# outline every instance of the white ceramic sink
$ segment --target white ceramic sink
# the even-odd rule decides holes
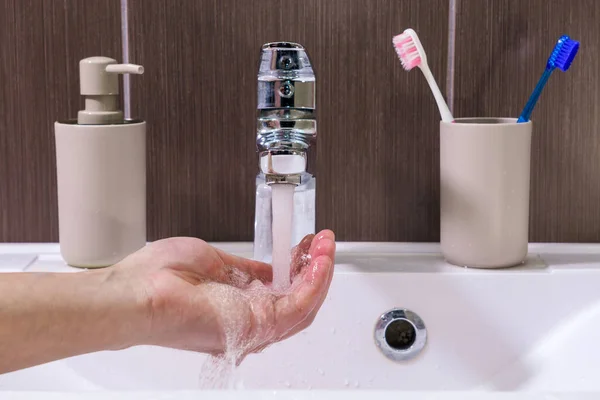
[[[338,247],[336,272],[328,298],[312,326],[304,332],[259,354],[248,357],[234,374],[233,389],[253,389],[259,391],[245,392],[244,398],[329,398],[342,395],[345,399],[365,398],[444,399],[498,398],[549,399],[600,398],[600,359],[600,280],[600,245],[530,245],[530,255],[526,266],[504,270],[472,270],[447,265],[438,253],[439,247],[433,244],[341,243]],[[76,357],[0,376],[0,399],[9,394],[15,399],[36,397],[32,392],[55,392],[56,398],[121,398],[186,399],[209,398],[199,392],[199,378],[205,355],[154,347],[137,347],[119,352],[103,352]],[[393,363],[382,355],[374,342],[373,330],[380,315],[393,308],[410,309],[421,317],[427,329],[427,345],[415,359]],[[0,245],[0,270],[53,271],[74,271],[61,262],[56,245]],[[251,254],[250,244],[220,244],[221,248],[244,255]],[[214,399],[232,399],[236,391],[210,392]]]

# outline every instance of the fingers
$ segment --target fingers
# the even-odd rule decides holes
[[[283,340],[305,329],[311,325],[318,312],[325,300],[331,283],[334,271],[334,268],[330,268],[330,272],[328,277],[327,286],[327,290],[324,290],[316,305],[310,314],[302,321],[286,334],[278,339]],[[334,265],[334,263],[331,264]]]
[[[328,270],[329,272],[326,279],[325,289],[321,291],[320,295],[316,301],[313,310],[301,321],[288,332],[278,339],[283,340],[306,328],[311,324],[320,308],[325,300],[333,277],[334,270],[335,248],[336,248],[334,240],[335,237],[332,231],[327,230],[321,232],[316,236],[311,244],[311,255],[313,260],[322,260],[324,257],[330,260],[331,264]],[[311,266],[303,271],[304,274],[310,274],[313,268],[312,263]]]
[[[269,264],[233,255],[218,249],[215,249],[220,258],[225,266],[230,266],[250,276],[247,283],[253,280],[257,279],[263,282],[271,282],[273,277],[272,268]],[[223,273],[228,273],[227,268],[223,269]]]
[[[317,259],[324,256],[328,257],[332,261],[332,266],[329,270],[329,274],[328,278],[327,289],[330,287],[331,281],[333,277],[335,261],[335,255],[336,245],[334,239],[334,235],[332,231],[328,231],[328,233],[320,237],[319,241],[314,247],[312,257]],[[327,290],[322,293],[322,298],[319,307],[325,299],[327,294],[328,290]]]
[[[301,253],[308,253],[312,242],[315,236],[314,234],[309,234],[304,237],[298,245],[294,248],[294,252]]]
[[[318,257],[324,255],[328,256],[331,260],[334,260],[336,246],[335,243],[335,237],[332,231],[328,230],[325,230],[316,235],[310,246],[309,253],[313,259]]]
[[[311,324],[325,299],[333,276],[335,249],[335,237],[332,231],[327,230],[315,235],[307,235],[294,250],[292,257],[296,264],[303,265],[294,281],[291,291],[286,294],[263,299],[259,296],[251,302],[252,323],[249,336],[255,338],[248,343],[248,352],[260,351],[272,343],[288,337],[298,332]],[[241,271],[272,280],[272,268],[266,264],[234,256],[223,252],[219,252],[224,264],[234,266]],[[310,265],[296,262],[300,257],[309,253],[311,257]],[[251,289],[252,284],[245,289]]]
[[[315,235],[310,234],[304,237],[298,245],[292,250],[291,259],[291,264],[290,273],[292,280],[300,272],[302,268],[306,263],[304,257],[308,254]]]
[[[333,268],[333,260],[327,255],[321,255],[316,258],[313,258],[310,267],[297,279],[301,279],[300,283],[294,285],[293,291],[289,294],[278,299],[275,305],[275,338],[278,340],[296,333],[311,323],[319,308],[323,302],[331,281],[331,275]]]
[[[327,229],[321,231],[316,235],[309,248],[309,252],[312,256],[312,253],[315,248],[322,240],[327,239],[332,240],[330,241],[335,242],[335,235],[333,231]]]
[[[307,250],[310,256],[307,260],[313,260],[323,255],[328,256],[333,262],[335,253],[335,245],[333,232],[326,230],[313,237],[310,246],[306,246],[306,243],[303,243],[303,249]],[[296,275],[310,270],[308,262],[299,256],[293,259],[292,268],[292,279],[294,279]],[[309,239],[308,235],[304,240]]]
[[[291,276],[293,280],[297,274],[301,272],[302,268],[309,265],[304,257],[309,253],[312,259],[316,256],[312,253],[314,249],[322,240],[326,239],[335,240],[335,234],[330,230],[324,230],[315,235],[307,235],[302,240],[292,251],[291,264]],[[330,254],[330,258],[334,257]]]

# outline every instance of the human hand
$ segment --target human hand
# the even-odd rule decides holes
[[[272,277],[271,265],[230,255],[196,238],[170,238],[155,242],[128,257],[115,266],[114,273],[138,283],[138,288],[144,295],[148,318],[147,335],[140,339],[141,343],[219,354],[229,351],[234,351],[239,362],[247,353],[258,352],[270,344],[286,338],[302,330],[311,324],[326,296],[333,274],[335,240],[333,232],[326,230],[318,234],[306,236],[292,253],[292,287],[284,293],[277,293],[269,288]]]

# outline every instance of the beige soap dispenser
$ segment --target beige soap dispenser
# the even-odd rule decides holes
[[[143,74],[143,67],[131,64],[117,64],[116,60],[105,57],[90,57],[80,61],[80,92],[85,98],[85,110],[79,111],[77,120],[55,123],[60,250],[64,260],[73,267],[96,268],[113,265],[144,246],[146,241],[146,122],[138,120],[125,120],[122,111],[118,110],[119,81],[118,74]]]

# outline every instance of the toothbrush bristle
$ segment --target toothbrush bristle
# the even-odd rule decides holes
[[[394,47],[404,69],[408,71],[420,65],[422,61],[422,59],[418,49],[411,35],[405,32],[401,34],[394,37],[393,40]]]
[[[548,61],[548,65],[554,68],[558,68],[563,72],[568,70],[572,63],[579,49],[579,42],[571,39],[566,34],[559,39],[557,44],[554,49]]]

